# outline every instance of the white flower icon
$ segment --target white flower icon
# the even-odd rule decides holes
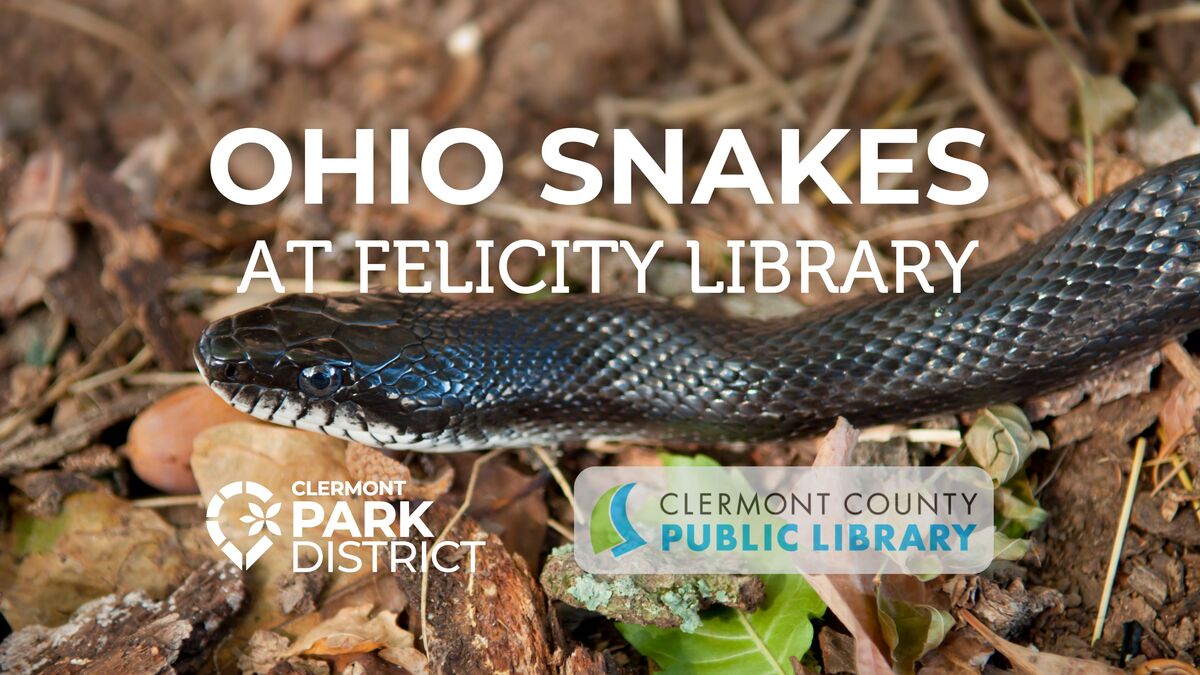
[[[281,503],[275,503],[269,506],[265,512],[258,504],[252,502],[247,505],[251,515],[243,515],[239,520],[244,523],[250,524],[249,535],[253,536],[261,532],[265,527],[268,532],[277,536],[281,536],[281,529],[272,519],[280,513]]]

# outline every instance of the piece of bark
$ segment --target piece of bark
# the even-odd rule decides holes
[[[1126,442],[1155,422],[1170,391],[1166,386],[1142,395],[1123,398],[1104,405],[1087,404],[1078,407],[1066,414],[1056,418],[1050,425],[1050,436],[1056,448],[1091,437],[1107,437],[1121,443]]]
[[[188,344],[180,333],[175,317],[165,301],[165,293],[170,274],[164,258],[161,244],[154,231],[139,217],[133,196],[129,189],[108,175],[90,167],[84,167],[80,174],[80,200],[86,217],[100,233],[104,248],[104,271],[101,277],[102,285],[117,297],[126,316],[130,317],[153,352],[160,366],[168,370],[184,370],[190,366]]]
[[[52,471],[36,471],[21,476],[13,480],[13,484],[34,501],[29,508],[30,512],[39,517],[49,519],[57,515],[61,508],[63,500],[69,495],[78,492],[96,491],[105,489],[100,483],[82,474],[72,472],[50,470]]]
[[[0,446],[0,475],[5,477],[36,469],[59,460],[72,453],[90,446],[103,432],[116,423],[132,417],[163,394],[160,389],[138,389],[123,395],[81,415],[80,419],[69,427],[61,430],[40,429],[29,435],[21,435]]]
[[[1130,520],[1131,524],[1138,529],[1174,542],[1188,546],[1200,546],[1200,525],[1192,512],[1190,505],[1180,508],[1172,520],[1164,520],[1158,500],[1162,497],[1154,498],[1150,497],[1148,492],[1142,491],[1136,497]]]
[[[1161,363],[1161,352],[1153,352],[1102,371],[1098,374],[1070,387],[1031,398],[1021,405],[1032,423],[1046,418],[1066,415],[1086,398],[1096,405],[1101,405],[1122,399],[1128,396],[1145,394],[1151,390],[1151,374]]]
[[[822,628],[818,636],[818,643],[822,657],[823,672],[833,675],[856,673],[855,654],[855,641],[853,637],[847,634],[836,631],[827,626]]]
[[[476,564],[474,576],[469,571],[467,557],[460,561],[460,571],[443,574],[431,566],[428,579],[427,618],[423,640],[431,671],[437,673],[484,672],[551,672],[552,662],[544,596],[520,557],[509,554],[499,539],[468,517],[462,517],[446,538],[453,541],[483,540],[486,544],[475,548]],[[412,572],[401,566],[396,576],[415,607],[419,606],[422,588],[420,571]],[[423,519],[433,532],[440,532],[455,511],[454,507],[438,501],[425,513]],[[419,612],[415,611],[411,630],[420,630]]]
[[[156,602],[140,591],[119,595],[113,594],[88,602],[75,611],[68,623],[58,627],[30,626],[14,633],[0,643],[0,672],[96,672],[163,673],[192,671],[207,661],[210,652],[227,630],[229,618],[241,608],[245,595],[242,573],[229,562],[206,562],[194,572],[164,601]]]
[[[82,345],[89,352],[102,342],[118,328],[124,319],[121,305],[115,296],[96,283],[104,271],[97,233],[85,231],[80,236],[79,248],[74,263],[47,281],[45,302],[54,313],[67,317]],[[116,351],[125,354],[132,353],[137,343],[136,335],[129,335]]]
[[[1064,598],[1060,591],[1038,585],[1027,589],[1020,579],[1014,579],[1004,588],[994,581],[981,577],[975,577],[968,582],[975,587],[973,591],[961,595],[969,601],[957,603],[958,607],[969,609],[1000,635],[1011,636],[1021,633],[1043,612],[1054,607],[1063,608]]]
[[[102,444],[94,444],[79,452],[67,456],[61,461],[62,470],[80,473],[94,477],[116,469],[121,465],[122,459],[110,446]]]
[[[276,582],[279,589],[277,600],[280,610],[284,615],[305,614],[315,611],[317,607],[317,602],[329,579],[329,573],[325,568],[319,567],[311,572],[295,572],[280,576]],[[304,563],[306,568],[312,565],[312,559],[306,559]]]
[[[567,658],[559,671],[564,675],[607,675],[619,672],[616,662],[609,654],[588,649],[582,646],[576,646]]]
[[[668,628],[699,624],[699,612],[717,603],[753,612],[765,598],[765,588],[761,578],[747,575],[685,574],[635,575],[596,575],[585,572],[577,563],[572,548],[568,546],[555,549],[547,559],[540,578],[544,589],[550,597],[575,607],[585,608],[617,621]],[[676,599],[667,603],[663,597],[668,593]]]

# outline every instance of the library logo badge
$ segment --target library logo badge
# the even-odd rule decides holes
[[[628,514],[628,500],[630,494],[636,486],[637,482],[630,482],[610,488],[598,499],[591,513],[590,526],[590,537],[593,553],[597,554],[609,550],[614,558],[618,558],[643,546],[648,542],[638,533],[630,521]]]

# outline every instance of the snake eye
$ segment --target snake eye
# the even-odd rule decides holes
[[[298,385],[300,391],[310,398],[325,398],[331,395],[340,387],[342,379],[341,372],[337,367],[327,364],[321,364],[304,368],[299,374]]]

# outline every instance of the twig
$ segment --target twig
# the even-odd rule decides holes
[[[678,0],[654,0],[653,6],[663,32],[664,42],[668,50],[672,53],[679,53],[683,48],[686,35],[682,9]]]
[[[565,538],[567,541],[574,542],[574,536],[573,532],[560,522],[553,518],[547,518],[547,525],[556,532]]]
[[[776,103],[769,95],[772,90],[768,82],[750,81],[731,85],[699,95],[665,99],[649,98],[622,98],[606,97],[599,100],[596,106],[597,117],[606,121],[599,126],[608,129],[619,127],[621,118],[634,116],[646,118],[666,127],[684,126],[698,121],[711,128],[723,128],[734,125],[741,120],[770,109]],[[831,75],[826,68],[817,67],[786,83],[790,93],[797,98],[806,94]]]
[[[136,372],[154,360],[154,352],[148,347],[144,347],[129,362],[123,365],[97,374],[74,383],[69,388],[70,394],[80,394],[120,380]]]
[[[130,502],[131,506],[141,508],[149,508],[153,509],[180,506],[196,506],[198,507],[203,505],[203,499],[202,495],[196,494],[191,495],[177,495],[146,498],[134,500]]]
[[[81,364],[72,371],[59,376],[53,385],[30,406],[15,412],[0,420],[0,439],[6,438],[19,428],[29,423],[68,393],[71,385],[91,375],[96,369],[103,358],[119,345],[129,332],[131,327],[127,319],[104,339]]]
[[[1185,489],[1190,492],[1195,490],[1195,484],[1192,480],[1187,468],[1187,464],[1185,460],[1177,454],[1172,454],[1170,457],[1174,467],[1172,474],[1178,474],[1178,478]],[[1189,501],[1193,509],[1194,514],[1200,522],[1200,499],[1193,499]]]
[[[181,106],[204,145],[211,147],[215,141],[215,134],[209,120],[201,113],[202,107],[192,94],[191,86],[183,75],[153,46],[131,30],[90,10],[62,0],[0,0],[0,8],[19,12],[61,24],[93,37],[114,47],[132,57],[160,81]]]
[[[658,232],[610,219],[578,215],[523,206],[516,204],[488,201],[476,206],[477,211],[485,216],[516,221],[529,230],[545,227],[558,227],[593,235],[624,239],[647,246],[661,239],[664,243],[664,252],[679,254],[686,251],[686,237],[678,233]]]
[[[940,59],[930,65],[923,77],[907,86],[871,124],[871,128],[892,128],[896,122],[938,79],[945,65]],[[839,183],[849,180],[860,168],[861,155],[861,142],[855,144],[855,151],[847,153],[835,166],[831,172],[835,180]],[[823,205],[828,199],[824,192],[815,188],[810,195],[811,202],[817,206]],[[858,236],[852,227],[842,228],[849,234]]]
[[[897,234],[939,225],[943,225],[998,215],[1027,204],[1030,200],[1029,195],[1019,195],[1014,197],[993,203],[958,209],[938,212],[898,219],[865,231],[860,235],[862,239],[871,240],[892,237]]]
[[[934,443],[951,446],[959,446],[962,441],[962,433],[956,429],[938,429],[908,428],[898,425],[881,425],[863,429],[859,437],[859,442],[883,442],[898,438],[903,438],[908,441],[922,443]]]
[[[1172,455],[1165,458],[1173,465],[1168,474],[1157,481],[1153,486],[1149,493],[1149,497],[1156,497],[1160,491],[1168,485],[1184,468],[1185,464],[1181,461],[1175,461],[1177,455]]]
[[[746,43],[737,28],[729,18],[719,0],[705,0],[704,4],[707,19],[715,36],[728,55],[742,67],[752,77],[768,84],[773,95],[779,102],[788,118],[797,123],[804,122],[807,116],[788,84],[763,61],[750,45]]]
[[[139,373],[130,375],[125,378],[126,383],[133,386],[149,386],[203,384],[205,379],[197,372],[176,372],[154,371],[153,372]]]
[[[1165,24],[1200,21],[1200,4],[1192,3],[1174,7],[1149,11],[1134,16],[1131,22],[1133,30],[1137,32],[1144,32],[1151,29],[1160,24]]]
[[[1020,0],[1027,14],[1067,66],[1078,88],[1078,101],[1084,146],[1085,162],[1085,205],[1095,200],[1095,181],[1094,128],[1091,122],[1089,106],[1084,105],[1084,96],[1091,84],[1090,74],[1072,56],[1030,0]]]
[[[539,459],[546,467],[562,491],[572,510],[572,516],[574,521],[578,521],[583,517],[575,500],[572,489],[554,460],[553,460],[542,446],[534,444],[532,449]]]
[[[184,274],[176,277],[168,283],[168,288],[175,291],[184,290],[198,290],[214,294],[229,295],[236,293],[236,289],[241,282],[240,278],[231,276],[204,274]],[[313,280],[314,293],[355,292],[359,290],[359,284],[355,282],[330,280]],[[280,278],[284,288],[304,288],[304,280],[297,278]]]
[[[1042,168],[1040,159],[1020,134],[1009,116],[994,95],[976,66],[939,0],[917,0],[920,8],[942,45],[947,60],[956,65],[959,80],[995,133],[997,145],[1005,150],[1024,178],[1037,195],[1046,199],[1061,217],[1068,218],[1078,210],[1078,206],[1053,176]]]
[[[825,105],[814,119],[804,145],[804,154],[811,150],[834,126],[850,96],[861,72],[865,65],[876,38],[891,5],[891,0],[873,0],[869,6],[853,48],[836,82],[835,89],[828,98]]]
[[[1145,438],[1139,438],[1135,446],[1131,470],[1126,489],[1122,511],[1109,560],[1105,583],[1091,640],[1092,645],[1099,639],[1102,633],[1125,538],[1137,490],[1137,486],[1143,461],[1145,456],[1146,444]]]
[[[463,502],[443,528],[429,548],[430,553],[425,557],[422,567],[420,609],[421,638],[427,654],[429,650],[427,624],[427,612],[429,569],[433,550],[442,542],[469,508],[471,503],[479,472],[483,465],[506,451],[506,448],[497,448],[490,451],[481,457],[473,464],[464,496]]]

